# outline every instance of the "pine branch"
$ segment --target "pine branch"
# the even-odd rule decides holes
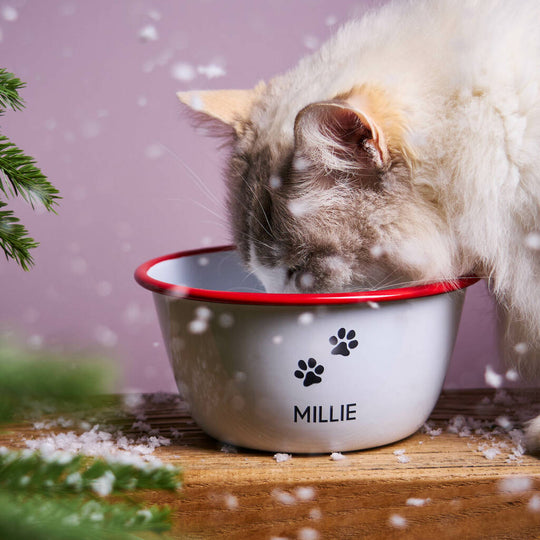
[[[3,109],[9,107],[13,110],[22,110],[24,103],[19,95],[18,90],[26,86],[23,82],[14,75],[2,68],[0,68],[0,108]]]
[[[157,507],[143,508],[137,505],[107,502],[100,500],[89,500],[81,496],[57,498],[52,498],[40,495],[32,495],[14,494],[0,490],[0,538],[23,540],[95,540],[100,539],[123,540],[143,538],[132,533],[148,531],[159,533],[170,529],[170,509],[166,507]]]
[[[33,258],[28,251],[40,245],[29,237],[26,229],[14,215],[12,211],[6,210],[1,210],[7,204],[0,200],[0,245],[7,259],[11,258],[15,260],[24,270],[28,270],[33,264]]]
[[[137,465],[117,461],[110,459],[91,459],[79,454],[71,454],[61,451],[45,454],[37,452],[7,450],[0,448],[0,489],[7,490],[12,493],[39,493],[51,495],[64,495],[72,493],[85,493],[89,495],[106,495],[143,489],[175,491],[181,487],[181,470],[169,465],[138,462]]]
[[[34,208],[35,203],[41,203],[47,211],[55,213],[53,207],[61,197],[58,191],[36,165],[35,160],[26,154],[9,140],[6,136],[0,134],[0,191],[7,197],[13,197],[20,196]],[[20,224],[11,211],[0,211],[0,245],[7,259],[13,258],[25,271],[34,263],[29,251],[39,244],[29,237],[25,227]],[[4,69],[0,69],[0,117],[8,106],[14,111],[22,110],[25,104],[17,91],[26,85],[13,74],[8,72]],[[0,200],[0,209],[7,205]]]
[[[0,135],[0,190],[7,196],[20,196],[34,208],[34,202],[40,202],[49,211],[53,211],[53,206],[59,198],[57,189],[48,181],[46,177],[36,165],[35,160],[31,157],[26,155],[19,148],[9,141],[7,137]]]
[[[44,409],[49,413],[62,408],[70,410],[85,407],[94,396],[105,391],[113,377],[113,370],[102,361],[95,359],[68,356],[58,357],[45,352],[24,352],[0,340],[0,424],[30,414],[35,414]]]

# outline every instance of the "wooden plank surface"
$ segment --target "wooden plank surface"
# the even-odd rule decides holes
[[[540,392],[533,390],[511,391],[444,391],[425,429],[404,440],[385,447],[343,454],[343,459],[335,460],[329,455],[296,455],[279,463],[271,453],[232,448],[208,437],[194,424],[184,403],[174,395],[148,395],[137,409],[128,412],[115,406],[107,409],[108,421],[129,437],[137,438],[141,430],[171,438],[171,445],[156,448],[154,455],[166,462],[181,466],[184,471],[184,488],[178,493],[145,492],[144,499],[149,502],[169,504],[173,509],[174,525],[173,536],[202,539],[245,539],[298,538],[302,539],[383,538],[408,538],[417,539],[452,538],[527,539],[540,538],[540,462],[534,457],[521,454],[520,438],[524,421],[540,413]],[[25,447],[25,440],[43,435],[29,424],[13,426],[0,436],[0,446]]]

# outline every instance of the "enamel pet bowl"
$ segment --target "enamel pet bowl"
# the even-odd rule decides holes
[[[161,329],[180,393],[188,402],[193,418],[205,432],[219,440],[233,445],[275,452],[318,453],[355,450],[387,444],[409,436],[422,426],[438,399],[454,344],[466,288],[478,280],[472,278],[401,289],[335,294],[267,294],[256,278],[245,271],[233,247],[222,247],[173,254],[152,260],[140,266],[134,274],[138,283],[153,292]]]

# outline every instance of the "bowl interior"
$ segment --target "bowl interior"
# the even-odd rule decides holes
[[[163,260],[151,266],[147,272],[149,277],[158,281],[174,285],[200,289],[235,292],[248,292],[265,293],[264,287],[254,275],[247,272],[242,264],[237,251],[232,250],[210,251]]]

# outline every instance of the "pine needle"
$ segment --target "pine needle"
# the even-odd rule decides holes
[[[8,106],[13,110],[22,110],[24,103],[19,94],[18,90],[25,87],[26,85],[12,73],[8,72],[4,69],[0,67],[0,108],[5,110]]]
[[[54,207],[60,198],[58,190],[49,182],[47,178],[37,166],[35,160],[26,154],[5,136],[0,134],[0,192],[6,197],[15,197],[19,196],[34,208],[37,203],[42,205],[47,211],[55,213]],[[4,252],[6,258],[15,260],[24,270],[28,270],[34,263],[29,251],[40,245],[30,237],[26,229],[13,214],[11,210],[1,210],[7,204],[0,200],[0,247]],[[24,109],[24,102],[17,91],[26,85],[12,74],[0,68],[0,116],[8,107],[15,111]]]

